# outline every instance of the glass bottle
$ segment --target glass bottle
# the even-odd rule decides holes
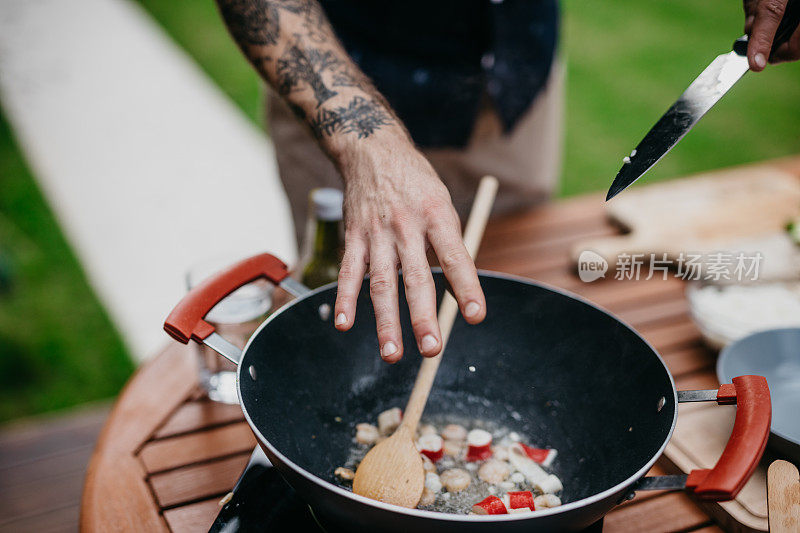
[[[301,282],[309,288],[315,288],[337,280],[340,263],[340,256],[343,249],[343,244],[341,236],[341,224],[343,212],[342,208],[343,196],[341,191],[330,188],[319,188],[312,191],[310,196],[314,219],[315,228],[311,256],[302,271]]]

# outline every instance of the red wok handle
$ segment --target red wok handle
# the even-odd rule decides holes
[[[730,438],[716,465],[711,469],[696,469],[691,471],[686,482],[686,488],[694,493],[699,499],[713,501],[725,501],[733,499],[739,492],[750,477],[761,458],[765,449],[770,431],[771,417],[771,404],[769,388],[766,380],[763,376],[745,375],[732,378],[732,384],[724,384],[719,387],[717,398],[719,404],[736,404],[737,408],[735,420]]]
[[[165,321],[164,330],[177,341],[187,344],[191,338],[199,342],[211,335],[215,329],[213,325],[204,320],[205,315],[219,302],[238,288],[259,278],[264,278],[277,285],[287,278],[289,273],[286,265],[271,254],[264,253],[243,260],[224,271],[217,273],[192,289],[174,308]]]

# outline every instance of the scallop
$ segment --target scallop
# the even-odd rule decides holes
[[[467,488],[470,483],[470,474],[465,470],[458,468],[455,468],[444,471],[440,476],[440,480],[448,492],[459,492]]]
[[[467,431],[465,427],[458,424],[448,424],[442,431],[442,437],[446,440],[458,441],[462,441],[466,440],[467,436]]]
[[[423,468],[425,472],[436,472],[436,466],[426,455],[422,454],[420,454],[423,464]]]
[[[545,494],[534,497],[534,505],[537,510],[547,508],[560,506],[561,502],[560,498],[552,494]]]
[[[378,418],[377,417],[379,430],[382,435],[390,435],[399,425],[402,418],[402,413],[400,409],[395,407],[379,413]]]
[[[430,424],[423,424],[419,426],[418,431],[419,436],[432,435],[438,434],[436,427]]]
[[[342,467],[338,467],[334,472],[335,476],[339,477],[340,479],[350,481],[354,479],[355,474],[353,470],[348,468]]]
[[[443,444],[443,450],[444,454],[454,457],[459,457],[463,454],[464,450],[464,441],[445,440]]]
[[[493,458],[498,459],[504,461],[508,460],[509,456],[509,452],[507,446],[496,445],[492,447],[492,454]]]
[[[380,436],[378,428],[376,426],[366,423],[360,423],[356,425],[356,432],[355,441],[361,444],[370,445],[374,445]]]
[[[429,506],[434,504],[436,499],[436,493],[427,488],[424,488],[422,494],[421,498],[417,506]]]
[[[506,462],[493,458],[486,461],[478,470],[478,477],[485,482],[494,485],[498,484],[506,480],[511,474],[510,466]]]
[[[435,493],[441,492],[442,487],[442,483],[440,479],[440,476],[433,472],[427,472],[425,478],[424,485],[426,489],[430,490]]]

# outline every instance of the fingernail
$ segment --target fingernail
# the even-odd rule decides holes
[[[766,60],[765,56],[761,53],[757,53],[754,57],[754,61],[756,65],[760,68],[764,68],[766,65]]]
[[[423,352],[427,352],[435,349],[438,344],[437,338],[430,334],[426,334],[422,339],[421,343],[421,347]]]
[[[474,302],[469,302],[465,307],[464,312],[466,317],[471,317],[476,316],[479,312],[481,307],[478,303]]]
[[[338,313],[335,319],[335,325],[339,326],[345,324],[347,321],[346,315],[343,313]]]
[[[385,358],[391,356],[397,352],[397,346],[393,342],[389,341],[383,345],[383,347],[381,350],[381,357]]]

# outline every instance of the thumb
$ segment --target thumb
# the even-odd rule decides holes
[[[751,71],[761,72],[765,67],[769,58],[774,37],[785,11],[787,0],[760,0],[756,7],[752,30],[749,37],[748,52],[748,59]]]

